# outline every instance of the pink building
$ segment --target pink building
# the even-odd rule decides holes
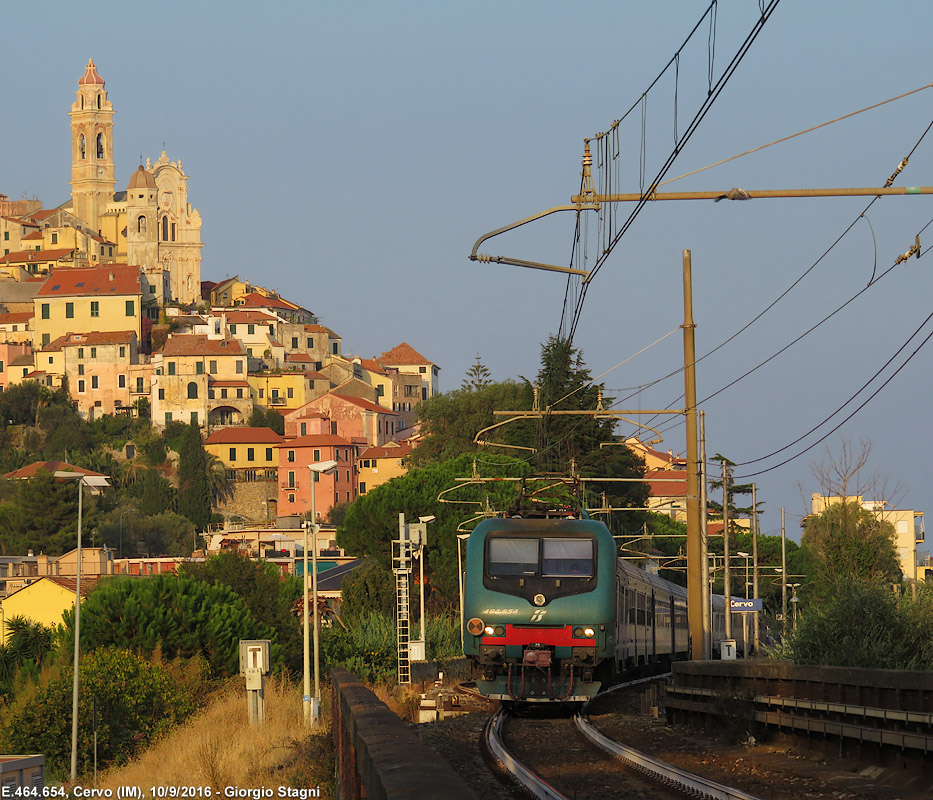
[[[28,355],[32,353],[32,347],[28,344],[21,344],[5,342],[0,344],[0,391],[5,390],[8,384],[10,372],[8,368],[14,359],[19,356]]]
[[[315,413],[324,416],[337,426],[332,432],[350,440],[364,442],[369,446],[383,446],[386,442],[391,441],[399,428],[398,414],[372,402],[361,398],[338,394],[332,391],[307,403],[286,415],[286,434],[294,431],[296,422],[300,428],[301,421],[312,418]]]
[[[357,446],[345,438],[332,434],[309,434],[276,446],[279,454],[278,479],[278,508],[280,516],[302,515],[311,512],[311,472],[308,467],[312,463],[327,461],[337,461],[337,468],[330,474],[320,474],[315,482],[315,509],[319,521],[324,519],[331,508],[338,503],[351,502],[357,496]]]

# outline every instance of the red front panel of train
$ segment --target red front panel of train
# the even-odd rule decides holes
[[[516,645],[539,644],[551,646],[596,646],[595,638],[573,637],[573,626],[565,626],[558,628],[546,628],[535,626],[521,626],[510,624],[505,624],[506,631],[504,636],[483,636],[482,641],[483,645]]]

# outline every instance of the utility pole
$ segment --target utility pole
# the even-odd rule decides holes
[[[758,548],[758,518],[756,484],[752,483],[752,488],[752,521],[753,547],[752,551],[753,561],[753,598],[759,598],[759,571]],[[759,655],[760,619],[760,612],[755,611],[753,615],[753,651],[756,656]]]
[[[782,552],[782,573],[781,577],[782,587],[782,643],[787,634],[787,582],[786,541],[785,516],[785,509],[782,505],[781,512],[781,530]]]
[[[708,543],[708,514],[706,445],[705,424],[705,411],[699,410],[699,463],[701,563],[703,592],[704,647],[704,658],[709,660],[712,656],[712,646],[710,605],[709,576],[710,578]]]
[[[696,393],[694,325],[692,310],[692,271],[691,250],[683,250],[683,263],[684,325],[683,323],[686,439],[687,469],[686,482],[688,623],[691,645],[691,659],[698,660],[705,658],[705,639],[707,635],[703,607],[705,588],[702,565],[702,546],[700,522]]]
[[[731,588],[730,554],[729,547],[729,519],[728,466],[725,457],[722,462],[723,518],[724,579],[725,621],[725,639],[732,639]]]

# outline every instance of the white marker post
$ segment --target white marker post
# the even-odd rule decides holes
[[[264,676],[270,673],[271,666],[270,652],[271,640],[239,640],[239,654],[240,674],[246,677],[248,716],[250,724],[256,724],[264,722]]]

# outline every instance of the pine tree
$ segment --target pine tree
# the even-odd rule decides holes
[[[474,363],[468,371],[461,385],[461,389],[469,391],[477,391],[485,388],[492,383],[490,371],[485,366],[482,362],[479,353],[477,353]]]

